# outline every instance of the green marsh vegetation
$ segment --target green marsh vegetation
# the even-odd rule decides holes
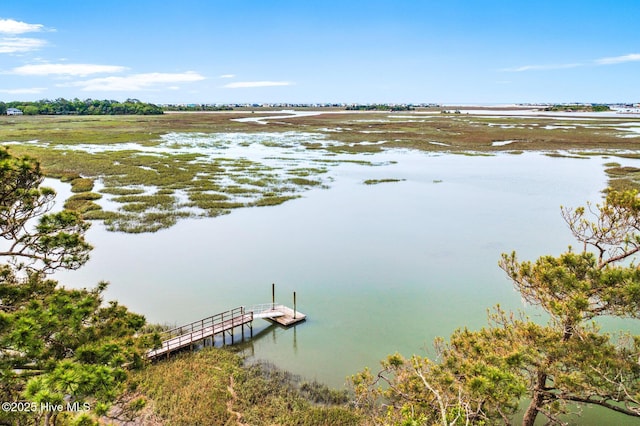
[[[468,151],[501,152],[514,148],[531,151],[597,149],[632,149],[638,146],[638,139],[630,137],[631,133],[619,129],[622,123],[638,122],[638,119],[618,118],[595,118],[591,120],[574,119],[570,116],[560,119],[541,116],[536,117],[424,114],[418,113],[393,114],[375,113],[341,114],[337,113],[286,119],[289,123],[307,127],[314,130],[323,131],[331,138],[347,143],[354,143],[350,150],[365,142],[385,140],[385,144],[375,145],[361,145],[362,150],[393,148],[409,148],[431,151],[449,152],[453,150]],[[494,141],[514,140],[519,142],[505,147],[493,146]]]
[[[627,166],[622,166],[618,163],[612,162],[604,164],[606,168],[605,171],[609,178],[609,185],[611,189],[619,191],[630,190],[640,190],[640,168]]]
[[[136,402],[139,409],[134,416],[146,416],[168,425],[225,424],[278,425],[361,425],[359,416],[347,407],[349,399],[346,391],[333,390],[313,381],[309,382],[271,365],[261,363],[245,366],[241,357],[228,350],[213,348],[206,348],[194,353],[186,353],[156,363],[132,375],[128,383],[128,395],[123,399]]]
[[[349,159],[350,154],[373,154],[390,149],[407,149],[481,156],[507,152],[542,151],[552,156],[571,156],[587,158],[597,152],[621,156],[638,147],[640,139],[635,137],[631,125],[640,121],[605,117],[585,120],[571,118],[492,116],[411,112],[340,112],[284,118],[262,124],[234,120],[248,116],[246,111],[212,113],[173,113],[149,116],[42,116],[0,117],[0,143],[9,144],[16,155],[28,154],[38,159],[47,175],[71,183],[74,194],[67,206],[81,212],[86,219],[102,220],[111,231],[146,232],[170,227],[181,217],[212,217],[226,214],[237,208],[277,205],[300,196],[301,191],[324,186],[329,168],[344,163],[371,165],[375,163],[357,158]],[[616,174],[616,185],[623,183]]]
[[[388,183],[401,182],[407,180],[405,179],[390,178],[386,178],[384,179],[368,179],[363,182],[366,185],[374,185],[384,183]]]

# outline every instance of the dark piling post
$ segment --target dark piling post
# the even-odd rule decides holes
[[[226,334],[223,327],[222,335],[223,339],[223,347],[226,346]],[[221,321],[222,327],[224,324],[224,311],[221,315]]]
[[[293,319],[296,319],[296,293],[294,290],[293,294],[293,298],[294,312]]]
[[[242,342],[244,342],[245,338],[245,332],[244,328],[245,320],[244,315],[245,317],[245,310],[244,306],[242,307],[241,308],[241,319],[242,317],[241,324],[241,328]]]
[[[272,310],[275,309],[275,283],[272,283]]]

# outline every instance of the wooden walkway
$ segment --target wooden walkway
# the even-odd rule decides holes
[[[277,323],[284,326],[290,326],[306,319],[306,315],[280,304],[268,303],[248,308],[240,307],[188,324],[169,330],[161,334],[162,343],[159,348],[148,351],[146,355],[149,360],[164,356],[168,357],[174,351],[188,347],[192,349],[195,344],[210,338],[213,346],[213,340],[216,335],[222,334],[223,345],[226,345],[226,335],[231,334],[231,341],[233,345],[234,331],[237,327],[241,327],[242,339],[245,339],[244,326],[247,325],[251,331],[253,337],[252,321],[257,318],[263,318]]]

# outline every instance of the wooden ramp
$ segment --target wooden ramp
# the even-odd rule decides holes
[[[284,326],[290,326],[306,319],[306,315],[280,304],[270,303],[255,306],[248,308],[240,307],[211,316],[198,321],[169,330],[161,334],[162,343],[159,348],[148,351],[146,355],[148,359],[154,359],[163,356],[169,357],[170,353],[186,347],[193,348],[194,345],[204,341],[210,338],[213,346],[213,340],[216,335],[222,334],[224,344],[226,344],[226,335],[231,334],[231,343],[233,343],[234,328],[242,327],[242,336],[244,340],[244,326],[248,325],[253,336],[252,322],[256,317],[270,320]]]

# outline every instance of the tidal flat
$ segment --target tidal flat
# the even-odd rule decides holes
[[[533,112],[499,115],[493,111],[477,110],[458,114],[431,110],[395,113],[385,112],[283,111],[273,113],[248,111],[215,113],[174,113],[155,116],[30,116],[0,118],[0,143],[9,145],[16,155],[27,154],[39,159],[47,176],[70,181],[75,195],[66,206],[82,212],[87,219],[102,221],[109,230],[134,233],[155,231],[175,225],[180,218],[221,216],[239,208],[277,205],[298,197],[311,188],[331,186],[335,166],[349,161],[376,167],[375,154],[391,150],[410,150],[478,156],[539,151],[548,155],[587,158],[594,155],[633,156],[640,143],[640,118],[611,115],[549,115]],[[618,168],[608,174],[616,187],[637,187],[638,172]]]

